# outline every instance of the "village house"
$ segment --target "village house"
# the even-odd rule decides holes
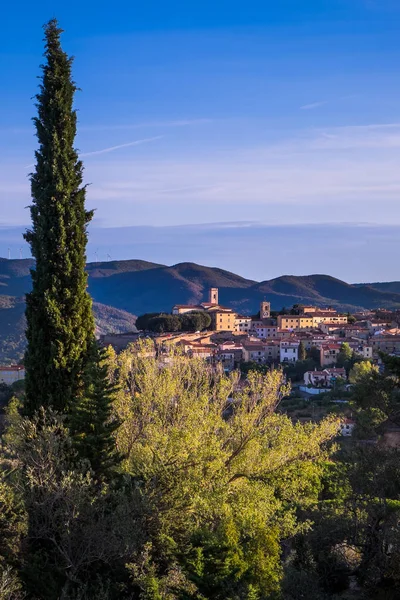
[[[214,331],[236,331],[236,322],[237,314],[232,310],[228,308],[223,308],[218,307],[214,308],[211,308],[207,311],[211,318],[211,326]]]
[[[199,344],[191,344],[187,351],[189,356],[194,357],[202,358],[210,360],[214,356],[216,352],[216,347],[211,345],[206,346]]]
[[[372,319],[367,322],[367,325],[370,331],[370,333],[374,335],[374,334],[379,333],[391,328],[392,324],[392,319],[388,317],[388,320],[384,319]]]
[[[342,343],[329,343],[327,344],[322,344],[320,347],[320,361],[321,367],[327,367],[336,364],[339,353],[340,355]]]
[[[252,361],[263,364],[279,361],[280,342],[272,341],[260,342],[254,342],[248,341],[243,343],[243,360],[246,362]]]
[[[340,325],[329,323],[321,323],[319,326],[320,330],[325,333],[334,335],[338,337],[347,338],[355,337],[366,340],[369,338],[370,334],[369,330],[367,326],[359,325],[344,324]]]
[[[237,314],[235,321],[235,331],[245,333],[249,333],[252,327],[252,318],[248,316],[238,315]]]
[[[219,347],[214,356],[216,362],[220,362],[225,370],[230,371],[238,367],[243,358],[243,349],[241,344],[234,344],[230,345],[224,344]]]
[[[360,357],[366,360],[371,360],[373,357],[373,349],[372,345],[369,341],[367,342],[363,340],[357,339],[347,339],[346,341],[354,352]]]
[[[257,337],[261,339],[267,339],[276,338],[278,334],[277,333],[278,329],[277,326],[267,325],[263,323],[256,322],[256,323],[253,322],[252,328],[252,332],[254,332]]]
[[[321,324],[326,323],[334,324],[338,325],[347,324],[348,322],[348,315],[338,315],[328,311],[320,312],[316,312],[312,314],[312,326],[317,329]]]
[[[187,313],[195,311],[202,311],[205,309],[200,305],[189,305],[177,304],[173,306],[172,311],[171,311],[173,315],[178,315]]]
[[[300,314],[304,314],[304,315],[308,314],[312,314],[323,311],[325,313],[335,315],[337,314],[337,312],[334,308],[330,307],[322,309],[314,306],[302,306],[300,309]]]
[[[300,342],[293,340],[282,340],[280,343],[280,363],[294,362],[298,361],[298,354],[299,346]]]
[[[0,383],[2,383],[10,386],[17,381],[25,379],[25,370],[24,366],[20,365],[11,365],[9,366],[0,366]]]
[[[387,331],[380,334],[378,333],[371,338],[371,345],[373,349],[374,354],[376,355],[380,352],[385,352],[391,354],[400,354],[400,334],[392,334]]]
[[[309,330],[313,328],[313,317],[310,315],[279,315],[277,318],[278,329],[295,331],[298,330]]]
[[[314,387],[331,387],[335,381],[339,378],[346,380],[347,379],[346,372],[344,368],[327,368],[321,371],[313,370],[315,371],[307,371],[304,375],[304,382],[306,386],[310,385]]]

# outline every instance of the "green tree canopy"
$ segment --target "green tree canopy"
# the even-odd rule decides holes
[[[349,381],[354,384],[359,383],[365,378],[370,378],[372,374],[377,374],[379,371],[378,366],[374,365],[369,361],[362,361],[355,363],[350,371],[349,376]]]
[[[301,526],[296,517],[298,507],[315,498],[319,468],[316,461],[324,454],[323,446],[336,433],[337,425],[331,419],[317,424],[295,425],[285,416],[274,412],[282,396],[288,393],[280,369],[265,373],[250,372],[245,385],[240,385],[236,373],[228,376],[199,359],[186,357],[178,352],[169,355],[166,363],[147,356],[145,343],[125,351],[115,358],[115,383],[121,382],[116,408],[123,422],[117,433],[118,450],[125,457],[121,468],[141,484],[142,493],[147,503],[151,537],[143,558],[143,568],[134,570],[136,579],[150,594],[148,586],[168,587],[173,568],[182,573],[181,585],[186,589],[193,588],[192,594],[184,597],[229,598],[265,597],[279,589],[282,573],[280,544],[283,538],[293,535]]]

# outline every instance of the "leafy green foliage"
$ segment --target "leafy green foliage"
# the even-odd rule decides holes
[[[322,445],[334,435],[337,426],[332,420],[316,425],[293,425],[288,418],[275,412],[281,397],[288,393],[279,370],[265,374],[250,372],[244,386],[239,386],[237,375],[227,376],[199,359],[190,359],[180,354],[170,355],[167,364],[148,357],[148,346],[144,343],[115,356],[115,381],[120,383],[116,406],[122,424],[117,433],[117,445],[124,458],[122,469],[141,484],[142,495],[146,499],[151,545],[148,549],[146,574],[161,588],[172,576],[172,567],[184,575],[186,584],[195,584],[196,594],[183,596],[189,598],[244,598],[257,593],[262,598],[279,589],[282,572],[280,557],[280,542],[284,537],[293,535],[301,526],[296,519],[297,508],[315,498],[318,467],[313,461],[322,454]]]
[[[298,361],[284,366],[284,372],[287,378],[293,381],[302,381],[304,377],[304,373],[311,370],[314,370],[317,366],[314,360],[310,358],[306,358],[308,359]]]
[[[28,518],[28,526],[24,533],[24,558],[20,570],[25,586],[33,596],[50,600],[80,597],[96,598],[99,587],[109,586],[109,598],[119,598],[118,585],[120,571],[124,574],[124,563],[137,548],[138,536],[137,526],[138,510],[135,490],[126,488],[115,489],[94,479],[85,462],[80,462],[74,450],[74,445],[62,418],[53,413],[42,410],[37,418],[31,420],[14,417],[8,441],[8,451],[13,457],[16,468],[11,481],[13,490],[19,490]],[[126,573],[121,582],[129,580]],[[108,586],[108,578],[112,585]]]
[[[338,367],[344,367],[348,369],[351,367],[350,362],[353,358],[353,351],[348,342],[343,342],[341,345],[341,349],[339,355],[338,353],[336,365]]]
[[[359,383],[367,378],[370,378],[373,374],[377,374],[379,371],[378,366],[374,365],[369,361],[362,361],[354,364],[350,371],[349,376],[349,382],[353,384]]]

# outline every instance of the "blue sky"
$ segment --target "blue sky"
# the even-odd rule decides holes
[[[196,261],[228,268],[261,280],[284,273],[326,272],[350,281],[399,279],[397,239],[400,227],[400,3],[396,0],[356,0],[204,1],[91,2],[54,3],[45,1],[8,4],[3,8],[1,56],[3,87],[0,104],[0,255],[18,255],[22,243],[14,234],[29,223],[29,176],[35,145],[31,120],[42,51],[42,23],[56,15],[65,31],[62,42],[67,52],[76,56],[73,76],[82,90],[75,99],[80,118],[77,145],[85,162],[89,206],[97,208],[88,253],[89,260],[96,251],[118,258],[142,258],[161,262]]]

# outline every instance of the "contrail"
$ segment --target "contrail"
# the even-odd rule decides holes
[[[84,157],[102,154],[112,152],[124,148],[143,144],[158,140],[164,137],[163,135],[137,140],[123,144],[102,149],[90,152],[80,154],[80,157]]]

